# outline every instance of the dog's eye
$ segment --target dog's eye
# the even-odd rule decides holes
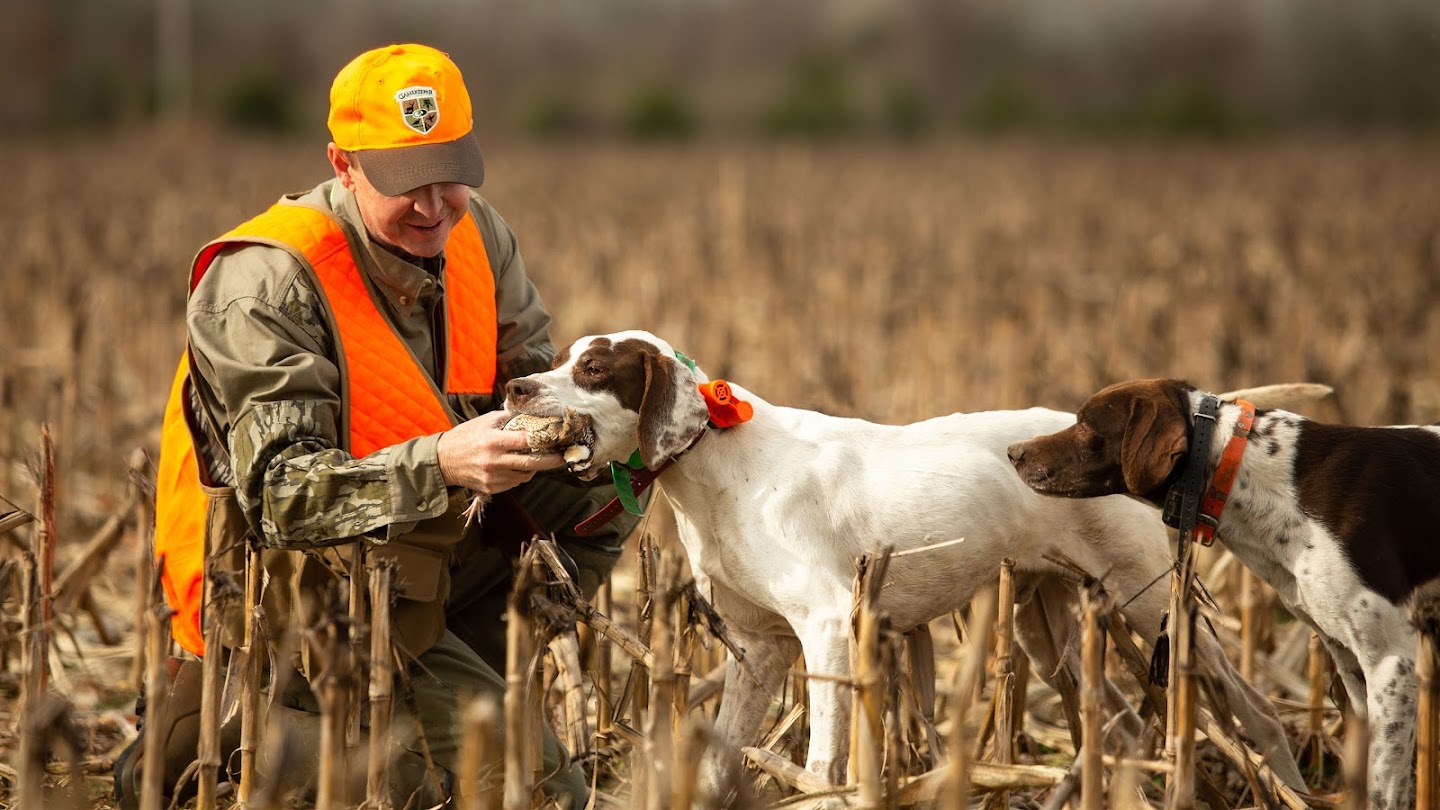
[[[1104,436],[1091,428],[1086,423],[1077,423],[1076,430],[1076,438],[1079,451],[1086,455],[1097,453],[1103,448]]]
[[[599,363],[592,361],[584,362],[580,367],[580,372],[584,375],[590,377],[596,377],[603,376],[605,372],[604,367]]]

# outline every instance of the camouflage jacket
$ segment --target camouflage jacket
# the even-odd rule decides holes
[[[198,449],[218,482],[233,483],[241,510],[263,546],[298,550],[346,543],[364,537],[381,544],[412,531],[424,521],[454,513],[461,498],[443,485],[436,450],[439,435],[422,436],[357,458],[341,450],[336,436],[341,392],[336,347],[322,313],[322,301],[297,260],[283,250],[261,245],[240,245],[222,250],[189,299],[186,317],[189,343],[198,374],[194,387],[199,402],[214,420],[216,446]],[[307,192],[301,200],[333,210],[366,249],[355,261],[383,293],[381,305],[397,332],[432,379],[444,379],[444,257],[419,260],[397,256],[368,237],[353,194],[332,179]],[[496,391],[509,379],[548,368],[555,352],[548,335],[549,316],[527,275],[513,233],[488,202],[472,191],[470,209],[482,235],[495,280],[498,329]],[[499,405],[493,396],[450,396],[455,412],[469,419]]]

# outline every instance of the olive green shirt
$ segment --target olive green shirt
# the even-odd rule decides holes
[[[200,404],[213,420],[217,442],[228,449],[228,464],[215,453],[200,452],[217,483],[234,484],[240,507],[266,547],[298,549],[335,545],[363,537],[382,543],[412,531],[420,522],[455,512],[462,493],[444,487],[437,456],[438,434],[418,437],[357,458],[344,451],[338,436],[342,387],[335,343],[311,278],[297,259],[280,248],[251,244],[225,247],[190,296],[186,316],[190,349],[198,375],[193,384]],[[431,379],[443,381],[445,358],[444,256],[418,260],[372,241],[361,222],[355,196],[333,179],[295,197],[302,203],[334,212],[360,250],[355,262],[380,293],[380,309]],[[549,368],[554,352],[548,333],[549,316],[527,275],[513,233],[488,202],[472,191],[469,210],[481,232],[495,281],[498,332],[496,393],[507,380]],[[449,395],[449,406],[464,419],[497,408],[500,397],[489,395]]]

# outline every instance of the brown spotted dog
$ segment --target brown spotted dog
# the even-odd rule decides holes
[[[593,420],[592,475],[638,450],[646,467],[657,471],[697,581],[746,655],[744,669],[731,657],[715,728],[717,738],[701,765],[701,785],[713,796],[734,779],[739,746],[754,745],[761,723],[799,653],[810,673],[808,769],[836,783],[844,777],[849,735],[851,605],[855,558],[888,546],[911,553],[893,559],[878,604],[902,633],[966,604],[977,591],[995,582],[1002,558],[1014,559],[1021,594],[1047,589],[1043,599],[1023,598],[1016,616],[1018,640],[1047,680],[1069,666],[1074,650],[1056,648],[1055,639],[1071,638],[1074,589],[1059,584],[1066,572],[1050,560],[1058,551],[1103,581],[1136,631],[1154,640],[1166,599],[1165,588],[1148,588],[1172,565],[1167,531],[1155,511],[1127,497],[1077,501],[1040,497],[1017,480],[1005,455],[1011,443],[1073,424],[1073,414],[1044,409],[952,414],[908,425],[883,425],[772,404],[736,384],[733,393],[753,406],[753,419],[721,431],[708,426],[709,414],[697,386],[709,380],[700,366],[687,366],[666,341],[644,331],[581,338],[559,352],[553,370],[508,382],[506,409],[542,417],[574,412]],[[1272,704],[1234,671],[1213,636],[1198,633],[1197,649],[1235,715],[1281,778],[1296,788],[1303,785]],[[1107,689],[1107,713],[1128,712],[1122,693]]]
[[[1359,427],[1320,423],[1283,410],[1258,410],[1234,483],[1219,519],[1218,535],[1234,556],[1274,587],[1286,607],[1318,632],[1335,661],[1352,705],[1367,717],[1372,734],[1369,752],[1369,808],[1412,807],[1415,729],[1415,635],[1408,616],[1416,598],[1429,595],[1440,574],[1440,427]],[[1124,493],[1160,506],[1185,465],[1193,419],[1205,394],[1178,380],[1154,379],[1117,383],[1097,393],[1080,408],[1075,426],[1010,446],[1009,458],[1022,479],[1038,493],[1069,498],[1089,498]],[[1234,402],[1221,401],[1214,436],[1229,437],[1242,410]],[[1227,441],[1218,440],[1211,446],[1206,474],[1212,474]]]

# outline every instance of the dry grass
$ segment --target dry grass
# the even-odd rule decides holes
[[[625,146],[493,146],[486,194],[515,227],[532,276],[555,317],[556,340],[625,328],[649,328],[686,351],[712,375],[734,379],[773,401],[897,423],[951,411],[1044,405],[1071,409],[1102,384],[1134,376],[1178,376],[1215,390],[1303,378],[1336,386],[1344,419],[1362,424],[1440,421],[1440,186],[1440,150],[1428,142],[1372,141],[1169,146],[978,143],[807,146],[701,145],[644,150]],[[0,301],[0,495],[32,509],[35,485],[26,470],[45,418],[56,426],[59,562],[62,569],[109,516],[127,506],[126,453],[135,447],[156,448],[163,399],[182,342],[183,278],[197,246],[279,196],[322,178],[326,169],[319,145],[240,142],[201,132],[52,145],[7,144],[9,191],[0,201]],[[98,790],[114,747],[129,734],[133,554],[121,552],[92,581],[99,614],[122,644],[104,646],[87,618],[61,614],[55,686],[76,704]],[[20,675],[14,650],[0,678],[0,750],[16,750],[10,722]],[[1065,752],[1051,696],[1033,693],[1026,731]],[[1304,683],[1305,661],[1286,629],[1267,660]],[[617,618],[633,628],[631,593],[616,591]],[[19,588],[0,592],[11,630]],[[955,649],[937,632],[942,661]],[[13,550],[0,538],[0,566]],[[1228,578],[1219,590],[1237,606]],[[627,567],[616,584],[634,582]]]

